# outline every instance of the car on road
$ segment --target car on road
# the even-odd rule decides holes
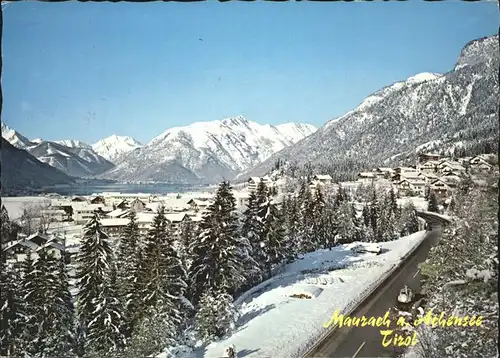
[[[399,294],[398,297],[398,302],[400,303],[407,304],[411,302],[412,302],[414,295],[411,289],[407,286],[405,286],[405,287],[401,289]]]

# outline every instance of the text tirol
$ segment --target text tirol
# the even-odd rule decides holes
[[[387,347],[391,345],[402,347],[414,346],[417,342],[417,334],[414,330],[410,336],[405,336],[396,333],[390,329],[391,325],[391,321],[389,318],[389,310],[383,317],[352,317],[341,314],[336,310],[329,322],[323,325],[326,328],[330,327],[333,323],[334,327],[364,327],[368,326],[375,327],[386,327],[386,330],[380,330],[382,337],[382,346]],[[433,308],[423,316],[415,320],[412,325],[408,323],[404,317],[400,316],[395,324],[400,327],[416,327],[422,324],[432,327],[440,326],[445,327],[457,326],[464,327],[481,326],[483,317],[481,316],[468,316],[460,317],[452,315],[447,318],[444,312],[439,315],[434,314]]]

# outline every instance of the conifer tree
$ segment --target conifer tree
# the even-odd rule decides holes
[[[338,221],[337,236],[336,241],[341,244],[350,243],[360,239],[360,230],[358,220],[357,221],[355,210],[353,205],[347,201],[343,201],[340,205],[338,213]]]
[[[393,187],[390,188],[389,194],[388,201],[391,212],[391,215],[395,218],[393,219],[398,220],[399,218],[400,213],[400,209],[397,203],[397,197]]]
[[[432,189],[429,194],[428,205],[428,211],[433,212],[439,213],[439,206],[437,198],[435,193]]]
[[[185,300],[185,294],[187,290],[187,273],[184,265],[182,261],[174,247],[174,240],[172,235],[167,235],[165,245],[164,252],[166,260],[166,274],[165,278],[167,298],[166,303],[168,320],[176,327],[174,337],[176,340],[178,337],[180,327],[184,322],[187,317],[184,310]]]
[[[185,282],[187,286],[185,290],[183,302],[185,317],[188,318],[194,314],[194,308],[191,303],[191,298],[193,294],[193,288],[188,285],[191,267],[191,254],[189,251],[190,244],[194,241],[198,234],[197,226],[190,219],[181,223],[180,234],[177,251],[183,270],[181,279]]]
[[[116,291],[108,286],[114,281],[110,277],[113,266],[113,259],[108,237],[102,230],[98,216],[95,214],[84,227],[84,233],[81,247],[77,257],[77,271],[76,276],[78,280],[77,312],[80,326],[84,334],[83,338],[85,351],[107,353],[121,348],[123,337],[119,334],[121,314],[115,310],[116,302]],[[115,294],[111,298],[110,294]]]
[[[250,273],[246,271],[249,266],[248,261],[252,259],[248,256],[249,248],[249,243],[247,239],[240,236],[238,228],[238,219],[236,215],[236,201],[232,193],[232,189],[229,182],[224,181],[220,185],[216,193],[213,203],[208,207],[208,211],[200,224],[200,233],[190,246],[189,250],[192,255],[192,264],[190,284],[197,289],[193,296],[193,303],[197,304],[202,294],[210,289],[217,290],[223,290],[231,294],[235,292],[245,281]]]
[[[137,254],[137,259],[134,270],[137,273],[134,282],[133,286],[134,288],[132,292],[131,299],[132,302],[136,303],[136,309],[132,312],[127,312],[128,318],[130,320],[132,328],[132,336],[136,330],[137,326],[141,320],[143,320],[146,315],[148,306],[144,299],[143,295],[146,293],[146,289],[148,281],[148,278],[145,276],[147,272],[147,265],[145,261],[143,255],[142,250],[139,250]]]
[[[247,206],[243,213],[242,220],[241,232],[242,236],[246,238],[252,243],[253,238],[260,235],[256,231],[256,217],[257,199],[256,192],[252,190],[249,194]]]
[[[1,255],[2,263],[2,267],[0,270],[0,318],[1,322],[0,331],[0,356],[14,356],[19,352],[20,338],[24,328],[22,325],[23,322],[21,288],[19,275],[16,268],[11,265],[7,265],[5,253],[3,251]]]
[[[312,195],[309,187],[305,181],[302,181],[301,186],[299,192],[299,211],[300,215],[299,228],[299,245],[298,245],[300,253],[306,253],[314,251],[317,248],[313,231],[314,227],[314,217],[313,210],[314,204],[312,199]]]
[[[147,357],[156,356],[168,346],[176,345],[176,341],[174,338],[176,328],[174,324],[165,317],[165,311],[160,307],[154,307],[150,309],[150,315],[144,317],[137,325],[134,333],[127,347],[117,358],[126,358]]]
[[[336,195],[334,201],[334,206],[337,208],[339,208],[343,202],[348,201],[349,199],[347,193],[347,192],[340,184],[339,187],[336,193]]]
[[[69,283],[65,272],[64,257],[56,258],[51,254],[39,249],[39,257],[34,263],[37,274],[37,281],[35,285],[35,290],[30,299],[30,303],[34,306],[37,311],[37,319],[39,326],[38,334],[32,339],[36,345],[35,349],[38,354],[50,357],[62,356],[69,357],[73,355],[73,335],[74,313],[69,290]]]
[[[123,322],[121,302],[118,298],[117,281],[117,270],[114,262],[110,259],[109,272],[104,283],[103,288],[96,300],[97,304],[93,313],[93,317],[87,326],[87,338],[86,336],[87,349],[92,353],[106,354],[121,351],[125,345],[125,337],[123,333],[124,322]]]
[[[393,190],[389,191],[384,199],[382,207],[380,209],[379,223],[378,227],[379,233],[379,240],[384,241],[391,241],[397,239],[398,237],[397,229],[396,228],[399,221],[399,209],[397,205],[395,195]]]
[[[22,321],[20,324],[22,331],[21,335],[19,338],[19,352],[21,352],[28,355],[36,353],[38,347],[36,345],[38,330],[39,318],[39,309],[35,306],[40,303],[39,297],[39,292],[37,289],[39,275],[36,271],[33,258],[30,252],[28,252],[27,256],[20,266],[21,274],[20,289],[22,304],[20,311],[22,317]]]
[[[248,239],[250,246],[250,253],[252,258],[258,262],[261,262],[264,255],[262,248],[264,237],[264,226],[265,228],[264,215],[265,207],[267,200],[268,190],[262,179],[261,179],[255,192],[250,192],[249,200],[247,208],[243,214],[242,237]],[[255,272],[256,274],[252,279],[253,283],[260,279],[260,272]]]
[[[431,188],[429,184],[426,184],[425,188],[424,195],[425,200],[429,201],[429,197],[431,190]]]
[[[217,290],[215,291],[209,290],[204,293],[200,301],[200,308],[195,316],[197,328],[197,332],[200,338],[204,340],[211,340],[221,338],[234,328],[236,317],[236,311],[232,303],[232,297],[223,291]]]
[[[55,316],[54,321],[56,322],[55,331],[50,344],[51,350],[50,355],[56,357],[62,356],[69,357],[74,353],[74,347],[76,342],[75,331],[75,311],[72,296],[70,292],[69,283],[65,258],[61,257],[57,262],[56,281],[54,296],[54,303]]]
[[[167,299],[166,283],[168,260],[166,255],[167,243],[171,241],[166,238],[171,235],[165,215],[163,206],[159,206],[145,240],[145,245],[143,257],[144,262],[143,271],[139,274],[143,276],[145,285],[143,295],[145,307],[165,307]]]
[[[134,294],[135,288],[135,284],[138,274],[136,270],[138,266],[138,256],[140,249],[140,234],[135,211],[131,210],[128,216],[130,220],[123,230],[119,241],[117,258],[118,266],[117,278],[118,288],[118,293],[124,313],[123,318],[125,323],[124,334],[128,338],[133,330],[134,326],[134,317],[140,305],[138,301],[138,296]]]
[[[261,268],[270,278],[272,268],[281,263],[286,259],[286,252],[287,248],[282,216],[277,207],[271,199],[269,199],[265,207],[264,220],[264,228],[262,244],[263,244],[261,248],[262,252],[261,264]]]
[[[365,227],[367,227],[371,225],[371,217],[370,208],[368,204],[367,204],[363,206],[362,215],[363,223]]]
[[[0,217],[0,226],[1,244],[3,244],[7,242],[12,240],[11,234],[12,230],[11,228],[11,224],[8,213],[4,205],[1,206]]]
[[[375,189],[373,189],[371,201],[369,205],[370,213],[370,227],[369,234],[371,234],[370,241],[376,242],[381,241],[380,219],[380,207],[378,198],[377,193]]]
[[[298,247],[299,239],[298,235],[299,235],[300,218],[298,204],[298,200],[290,195],[284,199],[282,210],[284,215],[286,240],[288,248],[287,253],[287,261],[290,262],[294,260],[299,251]]]
[[[405,221],[403,227],[403,231],[402,235],[405,236],[410,235],[418,231],[419,229],[419,223],[417,215],[416,216],[415,206],[410,202],[404,209],[405,214],[403,218],[404,218]]]
[[[182,311],[182,307],[187,286],[185,280],[187,274],[174,246],[174,239],[171,230],[164,213],[164,208],[160,207],[155,217],[151,228],[147,236],[144,259],[145,263],[143,269],[145,279],[144,294],[144,302],[146,309],[152,310],[147,314],[151,319],[154,315],[162,317],[170,322],[172,328],[169,334],[171,339],[177,339],[178,329],[184,318]]]
[[[313,215],[313,230],[312,230],[315,240],[314,239],[316,248],[332,248],[335,244],[336,226],[336,218],[335,207],[327,204],[324,194],[320,187],[317,187],[314,194],[313,199],[312,211]]]
[[[450,201],[447,209],[449,213],[453,213],[455,211],[456,207],[456,201],[453,195],[450,199]]]
[[[189,250],[189,246],[194,239],[197,235],[197,228],[195,224],[190,220],[186,220],[181,223],[180,228],[179,240],[177,249],[178,255],[182,262],[186,272],[188,272],[191,264]]]

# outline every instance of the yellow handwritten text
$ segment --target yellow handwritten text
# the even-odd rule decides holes
[[[417,332],[412,329],[411,335],[404,335],[396,333],[391,329],[390,311],[387,311],[383,317],[361,317],[347,316],[336,310],[330,320],[324,324],[325,329],[333,325],[336,327],[364,327],[368,326],[375,327],[384,327],[388,329],[380,330],[382,337],[382,346],[387,347],[391,346],[398,347],[405,347],[414,346],[418,343],[417,336]],[[409,323],[404,316],[399,316],[395,322],[398,327],[418,327],[421,323],[434,328],[438,326],[445,327],[457,326],[462,327],[477,327],[481,326],[483,320],[483,316],[464,316],[462,317],[451,315],[447,317],[444,311],[438,315],[434,313],[434,309],[430,309],[424,316],[409,321],[412,323]]]
[[[364,326],[380,327],[384,326],[388,328],[390,327],[389,312],[388,310],[383,317],[364,317],[366,316],[359,317],[355,317],[345,316],[344,314],[340,314],[338,310],[336,310],[331,319],[323,326],[326,328],[330,327],[332,324],[341,327],[345,326],[350,327],[366,327]]]
[[[403,336],[394,332],[393,330],[382,330],[379,332],[383,335],[382,346],[387,347],[391,345],[391,344],[396,347],[404,347],[415,346],[418,342],[417,338],[417,334],[415,331],[412,336]]]
[[[422,324],[429,326],[435,327],[439,326],[444,327],[458,326],[465,327],[469,326],[470,327],[476,326],[479,327],[482,323],[483,316],[466,316],[462,317],[450,315],[449,317],[445,318],[445,312],[441,312],[439,316],[433,314],[433,309],[431,309],[426,315],[414,321],[414,326],[418,326]]]

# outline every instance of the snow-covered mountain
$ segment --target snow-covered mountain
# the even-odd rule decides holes
[[[489,152],[496,149],[498,140],[499,80],[498,76],[499,58],[499,36],[493,36],[472,41],[464,47],[453,70],[445,74],[422,73],[384,88],[367,97],[359,106],[339,118],[329,121],[312,135],[294,145],[290,146],[275,154],[262,163],[238,176],[242,181],[249,177],[262,175],[270,171],[278,159],[300,166],[309,163],[331,173],[345,171],[353,172],[370,166],[398,164],[403,161],[413,164],[418,151],[430,151],[448,155],[470,155]]]
[[[2,194],[24,194],[28,188],[40,188],[44,186],[50,186],[58,184],[69,184],[74,182],[74,178],[70,177],[58,170],[46,164],[41,162],[25,150],[17,148],[2,136],[2,155],[0,155],[2,171],[1,190]]]
[[[29,148],[27,150],[39,160],[52,166],[69,175],[79,177],[91,177],[103,173],[114,165],[91,150],[93,149],[76,147],[72,148],[53,142],[45,141],[37,145]]]
[[[114,163],[117,163],[123,155],[129,152],[138,148],[142,147],[142,144],[133,138],[128,136],[123,136],[113,135],[103,139],[92,145],[92,149],[98,154],[110,161]]]
[[[2,137],[15,147],[19,149],[25,150],[36,158],[41,162],[48,164],[66,174],[73,177],[92,177],[108,170],[113,167],[113,164],[94,152],[90,146],[83,142],[75,140],[68,140],[53,142],[40,139],[30,140],[16,131],[2,123]]]
[[[197,122],[187,126],[172,128],[158,136],[142,147],[134,150],[123,156],[117,166],[101,176],[106,178],[127,181],[149,181],[187,183],[210,183],[219,181],[223,178],[231,179],[239,172],[265,160],[274,153],[301,140],[317,130],[314,126],[307,124],[286,123],[278,126],[268,125],[262,125],[248,120],[241,116],[209,122]]]
[[[2,137],[15,147],[21,149],[25,149],[33,145],[35,143],[33,143],[27,138],[22,135],[13,129],[9,128],[6,124],[2,123],[1,126]]]
[[[72,148],[84,148],[91,149],[92,147],[88,144],[84,142],[79,140],[74,140],[71,139],[67,140],[62,140],[54,141],[55,143],[60,144],[67,147]]]

